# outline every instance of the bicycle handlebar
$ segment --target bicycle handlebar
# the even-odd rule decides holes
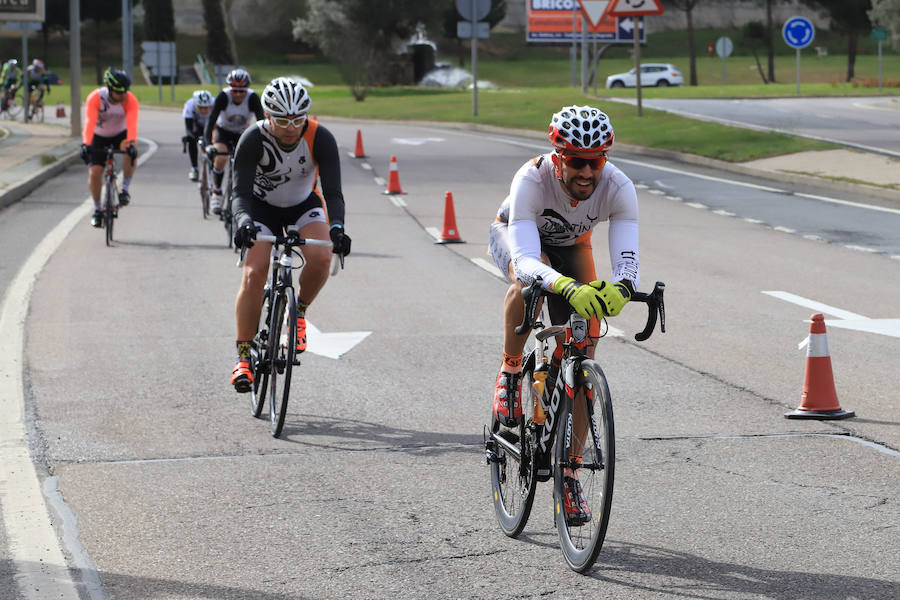
[[[653,291],[649,293],[636,292],[632,294],[631,300],[646,303],[648,307],[648,315],[646,324],[643,330],[635,335],[635,341],[645,341],[650,337],[659,321],[661,333],[665,333],[665,318],[664,297],[665,283],[656,281]],[[542,278],[538,277],[530,286],[523,288],[522,294],[525,305],[525,314],[522,324],[515,328],[515,333],[521,335],[534,328],[536,319],[534,317],[540,298],[551,293],[541,288]]]
[[[325,240],[310,238],[300,238],[296,230],[289,230],[288,236],[279,236],[264,234],[259,234],[255,237],[256,241],[269,242],[278,245],[301,246],[305,245],[326,247],[333,248],[333,243],[329,240]],[[343,268],[343,256],[335,254],[333,257],[330,273],[333,276],[337,274],[338,270]],[[242,247],[236,266],[242,266],[244,262],[247,248]]]

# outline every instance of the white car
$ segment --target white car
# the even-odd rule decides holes
[[[641,64],[641,87],[655,86],[659,87],[680,86],[685,83],[682,74],[673,64],[651,63]],[[632,68],[629,72],[610,75],[606,80],[606,88],[636,87],[636,70]]]

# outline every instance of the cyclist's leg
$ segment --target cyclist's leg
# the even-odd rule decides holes
[[[257,241],[246,253],[241,282],[235,302],[237,360],[232,373],[231,383],[238,392],[250,392],[254,376],[251,370],[251,343],[256,333],[257,326],[259,322],[263,291],[268,273],[272,243]]]

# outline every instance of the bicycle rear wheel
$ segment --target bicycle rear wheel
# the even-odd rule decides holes
[[[515,429],[502,429],[494,435],[501,437],[503,442],[492,438],[488,451],[491,473],[492,498],[496,516],[501,529],[508,537],[516,537],[523,531],[531,512],[536,486],[534,454],[535,450],[532,415],[534,404],[537,400],[533,384],[534,359],[532,354],[525,362],[521,394],[524,419]],[[506,448],[503,440],[518,451],[518,456]]]
[[[254,376],[254,382],[251,390],[250,404],[253,417],[258,418],[262,411],[268,390],[269,376],[269,361],[268,357],[272,355],[272,349],[270,345],[268,322],[270,303],[270,294],[265,293],[260,314],[260,322],[253,340],[251,350],[251,357]]]
[[[230,156],[227,167],[226,187],[224,197],[223,217],[226,231],[228,238],[228,247],[232,249],[233,243],[233,224],[232,201],[232,185],[233,167]]]
[[[270,427],[273,437],[279,437],[283,428],[290,392],[291,378],[297,339],[297,325],[296,300],[292,288],[284,288],[277,294],[275,310],[272,314],[270,331],[272,354],[270,362],[272,370],[269,376],[269,399]],[[281,390],[277,387],[280,379]]]
[[[612,404],[606,378],[598,364],[591,360],[584,360],[576,376],[579,380],[578,389],[584,392],[586,408],[589,420],[588,432],[581,443],[572,432],[571,406],[568,401],[561,407],[556,439],[554,474],[554,490],[555,518],[562,551],[570,568],[577,572],[585,572],[593,565],[603,545],[608,524],[613,492],[615,456],[614,426]],[[567,524],[563,498],[566,492],[563,472],[565,467],[570,467],[580,481],[591,515],[584,524]],[[580,463],[569,458],[581,455]],[[570,438],[572,447],[567,442]]]
[[[202,214],[204,219],[207,219],[209,215],[209,175],[205,158],[201,158],[202,165],[200,178],[199,189],[201,200]]]

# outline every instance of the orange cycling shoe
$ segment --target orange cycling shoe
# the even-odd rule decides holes
[[[297,336],[296,353],[300,353],[305,351],[307,347],[306,326],[306,321],[304,316],[297,316]]]
[[[521,394],[521,386],[522,372],[513,374],[502,370],[498,373],[493,402],[493,414],[496,420],[508,427],[516,426],[518,418],[522,417]]]
[[[234,368],[231,380],[231,384],[234,386],[236,392],[241,393],[246,393],[250,391],[255,380],[248,361],[239,359]]]
[[[566,522],[568,526],[581,526],[590,521],[592,517],[591,512],[585,499],[582,486],[575,473],[568,470],[564,478],[565,493],[564,494],[564,506]]]

